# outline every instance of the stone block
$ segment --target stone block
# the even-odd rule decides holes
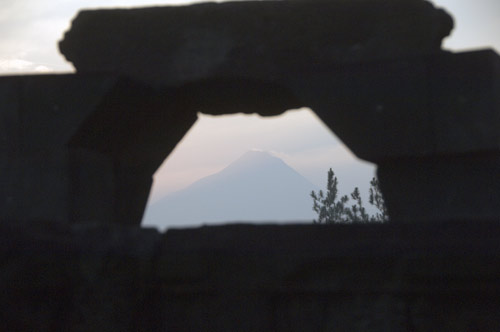
[[[395,158],[433,153],[433,136],[428,134],[433,130],[430,118],[429,92],[427,85],[429,79],[427,70],[426,57],[412,57],[378,62],[370,62],[341,66],[319,66],[313,71],[294,75],[287,80],[293,91],[297,91],[298,98],[318,115],[346,145],[359,158],[373,162],[377,162],[386,158]]]
[[[113,225],[73,225],[43,222],[36,223],[0,223],[1,290],[0,315],[4,328],[11,330],[60,330],[83,331],[96,330],[171,331],[372,331],[428,331],[436,328],[442,331],[497,331],[500,311],[500,251],[497,240],[500,235],[498,223],[465,223],[318,225],[232,225],[168,231],[163,235],[153,230]]]
[[[135,228],[112,228],[102,225],[81,225],[73,226],[39,220],[35,223],[25,223],[19,220],[8,223],[4,220],[0,225],[1,231],[0,252],[1,262],[0,277],[2,290],[0,298],[0,317],[2,321],[2,329],[12,331],[128,331],[147,331],[147,321],[137,324],[142,315],[146,316],[148,305],[143,302],[148,295],[149,277],[151,273],[151,260],[160,240],[160,235],[155,231]]]
[[[106,92],[110,90],[116,82],[116,77],[101,75],[77,75],[68,74],[64,75],[0,76],[0,95],[2,99],[2,110],[4,125],[13,128],[18,127],[18,147],[22,154],[31,154],[52,149],[57,149],[66,144],[75,133],[83,120],[98,106]],[[16,134],[7,131],[12,140],[11,144],[16,142]]]
[[[441,155],[451,155],[500,150],[500,92],[500,56],[490,49],[460,53],[443,53],[436,55],[348,65],[340,67],[320,67],[315,71],[303,74],[299,79],[288,78],[289,86],[304,103],[312,108],[318,115],[359,158],[377,163],[402,158],[414,158]]]
[[[500,151],[458,155],[446,155],[423,158],[404,158],[378,164],[377,174],[391,218],[403,222],[409,222],[466,221],[464,220],[479,222],[500,220],[500,177],[498,176],[500,168]]]
[[[19,97],[19,93],[21,88],[20,78],[0,79],[0,103],[1,107],[0,116],[0,166],[3,171],[7,165],[7,161],[12,158],[18,158],[21,151],[20,122],[21,113],[19,112],[21,100]]]
[[[120,198],[116,191],[118,178],[115,173],[115,164],[112,158],[108,155],[91,150],[79,148],[73,148],[68,151],[68,164],[70,183],[67,195],[69,200],[69,214],[67,219],[72,222],[108,222],[115,221],[115,216],[119,199]]]
[[[163,303],[163,311],[167,317],[163,326],[164,330],[195,331],[204,324],[217,332],[232,329],[247,331],[263,330],[284,331],[425,331],[438,327],[444,331],[469,331],[475,327],[485,331],[495,331],[500,304],[496,295],[500,290],[497,280],[500,271],[496,263],[500,258],[495,238],[499,230],[496,222],[479,224],[450,222],[429,224],[401,224],[258,226],[238,225],[167,231],[155,272],[162,291],[156,303]],[[234,315],[240,318],[239,325],[235,325]]]
[[[160,142],[154,140],[165,136],[163,128],[141,127],[141,122],[158,120],[158,116],[150,118],[143,109],[151,104],[154,94],[151,90],[130,81],[125,82],[112,75],[69,75],[8,76],[0,78],[0,128],[5,128],[0,137],[0,219],[71,221],[76,222],[129,220],[139,223],[148,197],[152,174],[173,148],[195,119],[174,127],[167,138]],[[136,142],[131,134],[140,132],[129,127],[134,120],[142,129],[143,140]],[[144,165],[136,172],[125,170],[131,163],[136,169],[139,161]],[[183,120],[185,116],[181,113],[170,118]],[[101,120],[108,115],[107,121],[91,122],[96,117]],[[161,102],[156,102],[156,109],[162,108]],[[140,105],[131,101],[141,99]],[[111,135],[118,128],[119,135]],[[160,152],[153,150],[161,145]],[[191,119],[197,116],[192,112]]]
[[[433,130],[432,134],[435,138],[435,153],[449,154],[451,152],[465,153],[481,151],[500,151],[500,56],[493,50],[486,49],[484,50],[444,55],[440,57],[433,57],[428,63],[428,89],[430,97],[430,108]]]
[[[196,4],[189,6],[173,6],[131,9],[89,10],[81,11],[60,43],[60,50],[79,72],[112,72],[126,75],[138,80],[157,85],[179,86],[189,82],[220,77],[250,78],[271,81],[280,77],[294,68],[316,63],[346,63],[438,52],[443,38],[449,34],[453,26],[452,18],[442,10],[435,9],[429,2],[417,0],[372,0],[338,1],[316,0],[312,1],[252,1]]]

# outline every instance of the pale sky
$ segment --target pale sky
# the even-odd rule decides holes
[[[283,116],[263,119],[255,115],[237,115],[218,117],[202,115],[157,173],[151,199],[155,200],[161,195],[181,188],[202,177],[218,171],[250,149],[258,149],[272,152],[319,186],[324,187],[328,168],[333,167],[339,178],[342,190],[349,191],[355,186],[366,189],[375,169],[368,164],[357,160],[334,136],[309,109],[286,112]],[[68,28],[71,20],[81,8],[112,7],[132,7],[187,3],[187,1],[115,0],[2,0],[0,12],[0,74],[67,72],[74,71],[73,67],[60,56],[57,47],[57,42]],[[451,37],[445,40],[445,48],[457,51],[461,50],[492,47],[500,51],[500,0],[435,0],[433,4],[447,9],[455,19],[455,27]]]

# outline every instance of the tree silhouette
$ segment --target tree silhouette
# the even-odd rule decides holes
[[[334,171],[330,168],[328,172],[327,189],[325,194],[321,189],[317,195],[313,190],[310,195],[313,199],[313,209],[318,215],[318,219],[313,221],[316,223],[322,223],[343,222],[348,221],[346,218],[346,212],[345,204],[349,200],[347,196],[344,196],[337,200],[338,192],[338,179],[334,175]]]
[[[379,186],[378,178],[373,177],[370,183],[369,196],[369,203],[374,206],[375,206],[378,211],[375,215],[371,216],[371,221],[385,222],[389,221],[389,217],[383,196]]]
[[[328,172],[326,193],[321,190],[317,193],[313,191],[310,194],[313,200],[313,210],[318,214],[318,218],[314,220],[314,223],[356,223],[379,222],[385,222],[389,220],[384,200],[380,190],[378,181],[375,177],[370,181],[369,198],[369,203],[375,207],[379,211],[372,215],[368,214],[363,204],[359,189],[356,187],[350,195],[350,198],[346,195],[339,197],[338,186],[338,180],[331,167]],[[355,203],[350,206],[347,205],[351,198]]]

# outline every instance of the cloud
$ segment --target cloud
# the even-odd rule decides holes
[[[4,72],[8,72],[25,71],[32,67],[34,63],[20,59],[0,59],[0,70]]]
[[[35,72],[44,73],[52,72],[53,70],[50,68],[46,66],[42,65],[39,65],[34,68]]]
[[[44,73],[51,72],[54,70],[47,66],[29,61],[19,58],[0,58],[0,73],[4,74],[11,73],[15,74],[22,73],[31,73],[29,72]]]

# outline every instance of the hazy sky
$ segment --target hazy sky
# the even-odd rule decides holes
[[[282,116],[264,119],[254,115],[238,115],[219,117],[200,115],[198,121],[156,174],[152,200],[156,199],[161,194],[179,189],[199,178],[217,171],[250,149],[259,149],[273,152],[316,184],[324,187],[327,169],[332,166],[340,178],[342,188],[350,189],[355,186],[366,187],[374,169],[365,163],[358,162],[343,146],[310,110],[289,111]],[[99,1],[89,0],[2,0],[0,12],[0,74],[38,72],[71,72],[74,68],[60,56],[57,49],[57,42],[68,28],[71,20],[80,8],[145,6],[163,4],[180,4],[188,1],[106,0]],[[445,48],[456,50],[491,47],[500,51],[500,0],[438,0],[433,3],[448,10],[455,17],[455,30],[445,42]]]

